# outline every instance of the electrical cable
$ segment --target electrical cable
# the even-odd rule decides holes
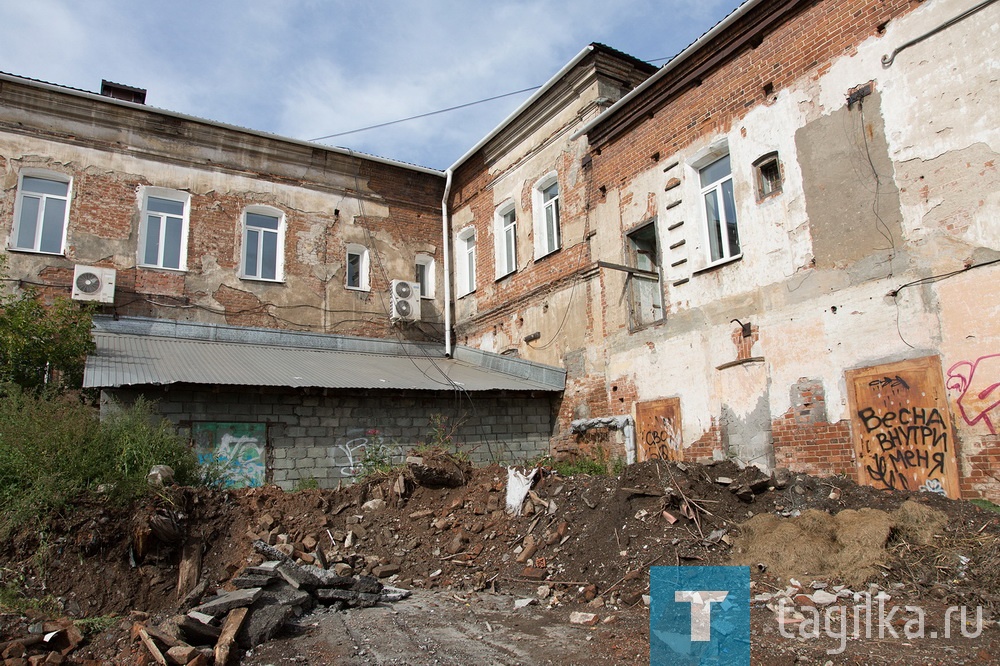
[[[447,108],[386,122],[351,130],[327,135],[309,140],[315,142],[362,132],[402,123],[469,107],[487,102],[536,90],[542,87],[539,85],[470,102]]]

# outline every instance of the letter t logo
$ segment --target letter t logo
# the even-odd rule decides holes
[[[721,602],[727,598],[729,591],[698,591],[676,590],[674,596],[674,600],[679,603],[686,602],[691,604],[691,641],[696,642],[706,642],[711,640],[711,603]]]

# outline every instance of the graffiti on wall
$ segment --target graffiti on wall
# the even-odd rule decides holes
[[[354,478],[383,463],[388,466],[398,465],[405,460],[405,452],[402,445],[386,437],[376,428],[363,429],[349,429],[328,451],[332,463],[342,478]]]
[[[991,434],[998,434],[993,420],[1000,420],[1000,353],[981,357],[974,361],[961,361],[951,366],[947,373],[947,388],[959,394],[956,401],[963,420],[971,426],[981,423],[986,426]]]
[[[682,436],[680,402],[680,398],[667,398],[656,400],[636,403],[636,425],[639,460],[661,459],[666,460],[683,460]]]
[[[939,357],[926,357],[895,363],[846,372],[852,421],[852,430],[860,483],[884,489],[921,490],[957,497],[959,488],[954,435],[940,371]]]
[[[195,450],[199,464],[211,466],[216,469],[225,487],[259,487],[264,485],[266,470],[266,423],[237,423],[195,422],[191,427]]]

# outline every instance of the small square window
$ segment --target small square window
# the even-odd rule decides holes
[[[780,164],[777,153],[771,153],[758,159],[754,164],[755,177],[757,186],[757,200],[760,201],[770,196],[782,192],[782,180]]]

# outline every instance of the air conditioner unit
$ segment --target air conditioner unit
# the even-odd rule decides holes
[[[391,285],[391,305],[390,320],[395,321],[420,321],[420,287],[419,283],[400,280],[392,280]]]
[[[94,301],[104,303],[114,303],[116,270],[112,268],[96,267],[80,265],[75,265],[72,289],[72,296],[73,300]]]

